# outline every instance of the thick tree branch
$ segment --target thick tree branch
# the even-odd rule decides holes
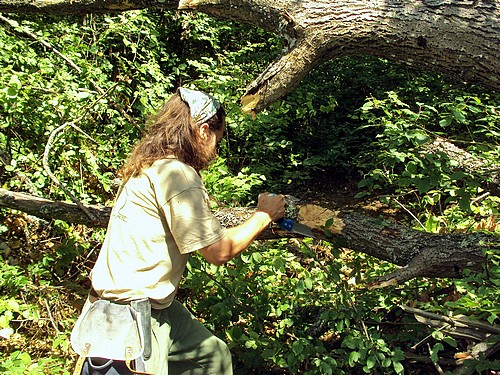
[[[77,14],[104,13],[109,13],[150,8],[160,8],[173,10],[177,8],[178,2],[175,0],[154,0],[150,1],[142,0],[114,0],[110,1],[106,0],[2,0],[0,3],[0,12],[9,13],[40,13],[60,15]]]
[[[402,267],[382,278],[372,287],[381,287],[403,282],[418,276],[437,277],[460,277],[464,269],[475,271],[482,270],[485,260],[483,249],[500,249],[500,241],[497,237],[480,232],[469,234],[449,234],[437,235],[414,230],[389,222],[381,222],[362,212],[337,212],[315,205],[305,205],[300,208],[299,216],[303,224],[311,226],[317,239],[334,242],[339,246],[364,253]],[[92,222],[76,204],[52,201],[25,194],[0,189],[0,206],[6,207],[48,220],[57,219],[76,224],[81,224],[91,227],[106,227],[110,213],[110,207],[86,206],[96,219]],[[225,227],[236,226],[252,214],[253,210],[248,208],[219,209],[215,214]],[[258,240],[269,240],[287,237],[291,238],[300,236],[274,226],[261,233]],[[326,230],[323,226],[327,220],[333,219],[333,225]]]
[[[283,0],[209,0],[152,1],[92,0],[83,1],[61,0],[0,0],[0,12],[72,14],[114,12],[147,8],[178,9],[204,12],[214,17],[242,22],[263,28],[284,38],[289,43],[281,55],[262,74],[249,85],[242,99],[243,109],[252,114],[258,113],[275,101],[293,90],[301,80],[321,62],[347,55],[369,54],[405,63],[411,66],[439,71],[459,78],[469,83],[479,84],[494,90],[500,90],[500,6],[494,1],[430,1],[376,0],[372,1],[352,0],[337,2],[326,0],[314,0],[295,2]]]
[[[228,18],[262,27],[281,36],[289,41],[288,49],[259,77],[247,87],[247,91],[242,100],[245,111],[256,114],[289,92],[313,69],[323,61],[347,55],[368,54],[402,62],[412,66],[440,71],[460,78],[470,83],[477,83],[495,90],[500,90],[500,11],[496,2],[438,1],[409,1],[402,3],[396,0],[359,1],[355,0],[333,3],[327,0],[313,0],[293,3],[284,0],[264,1],[241,0],[237,6],[230,0],[181,0],[178,8],[197,10],[221,18]],[[273,22],[267,21],[271,14]]]
[[[106,227],[109,220],[109,216],[111,211],[110,207],[86,206],[87,210],[91,213],[95,220],[93,221],[74,203],[52,201],[44,198],[37,197],[23,193],[13,192],[0,188],[0,206],[24,212],[30,215],[38,217],[47,220],[60,220],[75,224],[82,224],[91,227]]]
[[[453,161],[456,165],[453,167],[457,170],[462,170],[480,177],[496,185],[500,185],[500,165],[497,163],[490,163],[492,162],[479,159],[467,151],[458,147],[454,144],[441,137],[437,137],[432,143],[425,144],[422,148],[424,153],[444,154],[448,159]]]

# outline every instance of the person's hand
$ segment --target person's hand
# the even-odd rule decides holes
[[[285,211],[285,200],[283,195],[278,195],[265,192],[260,194],[259,193],[258,201],[257,210],[267,213],[272,221],[278,220],[284,217]]]

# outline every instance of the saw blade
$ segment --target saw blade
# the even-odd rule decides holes
[[[315,237],[310,227],[307,226],[299,223],[294,222],[291,231],[302,235],[308,237],[315,238]]]

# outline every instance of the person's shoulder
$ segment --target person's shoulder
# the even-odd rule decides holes
[[[181,170],[183,169],[190,168],[188,165],[182,162],[178,159],[173,157],[169,158],[165,158],[155,161],[151,167],[153,169],[161,170],[168,169],[177,169]]]
[[[194,168],[175,158],[166,158],[157,161],[152,165],[149,172],[158,176],[160,180],[162,180],[171,184],[175,184],[186,185],[192,187],[197,187],[202,186],[201,178]]]
[[[159,173],[172,172],[181,172],[187,175],[194,175],[198,176],[198,173],[190,166],[176,158],[165,158],[156,161],[152,166],[151,169]]]

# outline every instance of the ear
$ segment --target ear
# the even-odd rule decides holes
[[[209,139],[210,135],[210,129],[208,124],[206,123],[202,123],[199,128],[199,135],[202,140],[206,140]]]

